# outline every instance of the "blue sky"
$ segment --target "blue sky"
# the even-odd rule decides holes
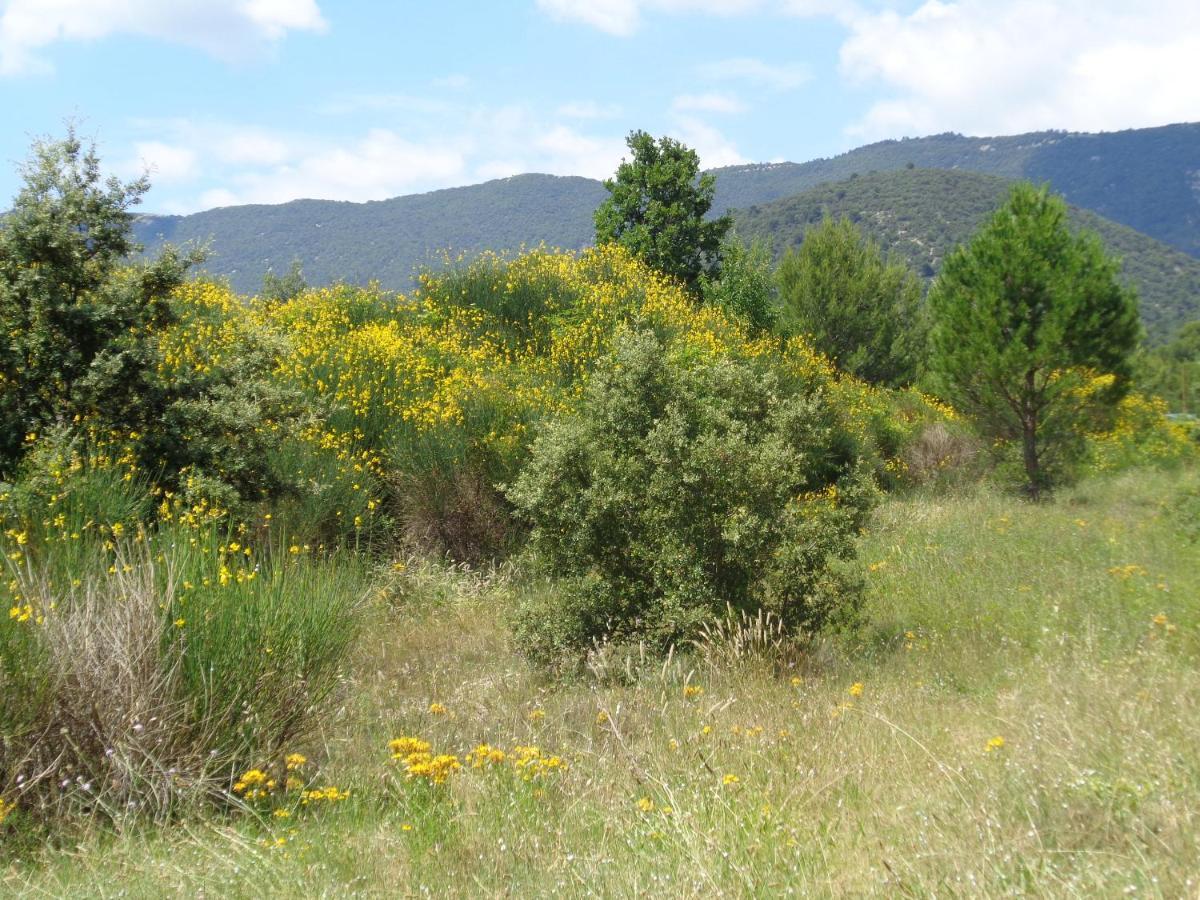
[[[1107,130],[1200,120],[1200,3],[1190,0],[1133,3],[1119,0],[511,0],[507,2],[360,2],[354,0],[0,0],[0,208],[20,183],[16,168],[34,137],[61,133],[69,117],[98,142],[106,165],[127,178],[149,166],[154,184],[146,209],[182,213],[220,205],[311,197],[362,201],[469,183],[530,171],[603,177],[614,169],[631,128],[674,135],[698,150],[705,166],[828,156],[876,139],[951,130],[974,134],[1003,134],[1045,128]]]

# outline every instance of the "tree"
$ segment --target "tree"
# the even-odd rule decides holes
[[[552,422],[540,435],[507,497],[532,528],[530,542],[538,557],[559,580],[559,590],[530,594],[515,613],[516,641],[543,665],[581,656],[597,642],[648,643],[661,649],[696,637],[703,625],[723,616],[729,607],[750,616],[768,612],[786,628],[806,632],[851,619],[861,598],[859,579],[837,562],[853,556],[855,537],[875,496],[874,482],[861,459],[861,447],[824,391],[781,370],[772,355],[699,360],[648,331],[627,332],[588,383],[577,412]]]
[[[94,146],[85,147],[71,127],[64,140],[38,140],[23,170],[24,183],[8,216],[0,224],[0,477],[11,477],[37,435],[52,430],[86,451],[91,434],[116,435],[132,444],[139,468],[159,484],[175,488],[185,476],[233,498],[252,499],[284,489],[281,476],[270,467],[267,450],[277,433],[258,427],[265,422],[287,423],[292,415],[288,393],[266,380],[280,349],[248,334],[223,365],[202,371],[168,372],[160,345],[161,334],[181,321],[173,295],[203,251],[184,252],[168,246],[152,261],[135,261],[131,256],[141,249],[132,239],[133,210],[150,186],[145,176],[127,183],[103,178]]]
[[[1136,294],[1118,281],[1118,261],[1106,255],[1097,235],[1084,231],[1073,235],[1068,227],[1066,202],[1026,182],[1014,187],[1005,203],[968,243],[949,256],[929,296],[932,319],[930,367],[934,385],[947,400],[972,417],[983,435],[999,445],[1019,445],[1028,494],[1034,499],[1066,473],[1087,429],[1107,417],[1129,388],[1132,356],[1140,335]]]
[[[260,297],[270,303],[282,303],[293,299],[307,290],[309,286],[304,276],[301,260],[294,258],[287,272],[281,276],[276,274],[273,269],[268,269],[264,276]]]
[[[619,243],[656,269],[678,279],[693,291],[699,291],[701,276],[717,277],[721,263],[721,242],[733,222],[729,215],[705,222],[713,200],[715,182],[711,174],[699,174],[699,158],[695,152],[667,136],[657,142],[647,132],[635,131],[626,139],[633,156],[631,161],[622,160],[614,177],[604,183],[610,195],[595,212],[596,243]]]
[[[722,242],[722,265],[719,275],[714,278],[703,276],[701,293],[706,303],[723,309],[748,324],[753,331],[762,332],[773,328],[777,315],[776,285],[771,265],[771,255],[767,246],[758,240],[746,246],[732,234]]]
[[[1143,351],[1138,359],[1137,380],[1140,390],[1162,397],[1172,412],[1195,415],[1200,411],[1200,321],[1192,321],[1180,328],[1170,343],[1157,349]]]
[[[830,357],[839,368],[867,381],[892,385],[906,384],[914,380],[925,343],[921,280],[901,260],[886,259],[875,241],[867,239],[847,217],[836,220],[826,217],[821,224],[808,230],[799,249],[787,252],[778,271],[781,305],[780,324],[785,333],[806,335],[818,350]]]
[[[8,472],[21,456],[25,436],[55,424],[99,416],[106,420],[137,407],[155,362],[144,335],[174,320],[168,297],[195,259],[169,249],[153,262],[126,268],[126,258],[140,248],[131,239],[132,209],[150,186],[145,177],[123,184],[115,178],[102,179],[94,147],[85,148],[72,127],[63,141],[36,141],[30,161],[23,168],[24,184],[0,230],[0,472]]]

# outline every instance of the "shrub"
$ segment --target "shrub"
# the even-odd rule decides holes
[[[647,331],[621,337],[613,356],[587,386],[579,413],[557,420],[534,442],[530,461],[507,494],[532,527],[531,546],[547,567],[566,580],[561,590],[539,595],[520,608],[515,623],[519,643],[542,664],[581,654],[595,641],[646,641],[660,648],[696,636],[703,625],[728,610],[772,613],[790,630],[819,628],[854,612],[856,591],[832,561],[853,554],[852,541],[875,490],[858,457],[860,448],[819,386],[792,376],[770,356],[699,357]]]
[[[48,812],[81,811],[115,818],[133,809],[155,816],[166,815],[191,798],[224,796],[233,773],[285,753],[304,740],[326,698],[338,683],[340,665],[356,632],[366,575],[357,563],[339,558],[316,560],[305,554],[274,556],[226,533],[209,517],[190,509],[157,532],[127,531],[119,524],[36,540],[11,528],[5,539],[12,608],[0,622],[0,684],[5,700],[0,718],[0,780],[26,809]],[[62,546],[83,545],[91,558],[83,567],[63,564]]]

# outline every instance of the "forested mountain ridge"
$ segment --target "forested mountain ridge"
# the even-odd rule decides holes
[[[1047,180],[1078,208],[1075,221],[1101,231],[1109,248],[1124,257],[1126,273],[1141,290],[1148,332],[1160,338],[1197,313],[1200,265],[1196,259],[1109,220],[1114,219],[1200,255],[1200,123],[1095,135],[1045,132],[1002,138],[970,138],[952,134],[872,144],[828,160],[717,168],[714,214],[733,208],[745,234],[773,233],[781,245],[799,238],[793,227],[828,209],[858,219],[883,243],[905,253],[927,277],[954,243],[964,240],[998,202],[1008,179]],[[607,194],[601,183],[588,178],[527,174],[480,184],[366,203],[302,200],[283,204],[226,207],[185,216],[142,216],[134,232],[151,252],[162,240],[210,242],[209,272],[227,277],[237,291],[255,292],[267,271],[283,272],[298,258],[310,284],[377,281],[387,288],[407,289],[418,266],[438,263],[444,250],[470,255],[484,249],[505,250],[543,243],[572,250],[592,243],[593,212]]]
[[[805,229],[827,215],[848,217],[886,249],[905,257],[917,272],[928,278],[936,273],[947,253],[967,239],[1001,203],[1011,183],[1001,177],[964,171],[905,169],[892,172],[880,172],[820,186],[795,196],[738,211],[735,218],[742,239],[763,238],[777,255],[801,242]],[[1122,259],[1124,277],[1139,290],[1144,324],[1151,340],[1162,340],[1186,322],[1200,317],[1200,261],[1130,228],[1111,221],[1091,211],[1072,206],[1072,224],[1098,232],[1107,249]]]
[[[600,182],[587,178],[526,174],[475,185],[364,203],[320,200],[298,200],[282,204],[223,207],[186,216],[140,216],[135,225],[135,236],[151,251],[163,241],[210,243],[209,272],[228,277],[234,288],[245,293],[257,290],[267,270],[285,271],[294,259],[300,260],[309,283],[320,285],[342,280],[352,283],[378,282],[389,288],[407,288],[416,266],[435,262],[443,250],[473,254],[485,249],[510,249],[542,243],[574,250],[591,242],[593,234],[592,212],[607,194]]]
[[[743,208],[797,194],[823,183],[879,171],[892,171],[912,167],[975,171],[1007,178],[1047,182],[1070,203],[1096,212],[1200,258],[1200,122],[1159,127],[1093,134],[1051,131],[1004,137],[971,137],[950,133],[914,139],[890,140],[865,146],[835,157],[807,162],[741,166],[713,170],[717,183],[716,209]]]

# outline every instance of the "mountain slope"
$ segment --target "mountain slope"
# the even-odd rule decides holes
[[[247,293],[258,289],[267,270],[285,271],[294,259],[300,259],[309,283],[326,284],[339,279],[359,284],[375,279],[388,288],[407,288],[415,266],[428,262],[435,265],[443,249],[470,254],[486,249],[510,249],[542,242],[574,250],[593,240],[592,212],[607,193],[600,182],[591,179],[530,174],[464,187],[367,203],[303,200],[277,205],[252,205],[221,208],[186,216],[143,216],[135,224],[136,237],[151,251],[163,241],[210,243],[211,255],[206,268],[229,278],[234,288]]]
[[[904,257],[926,278],[935,274],[947,253],[970,236],[1005,197],[1010,182],[997,176],[962,171],[905,169],[871,174],[821,186],[789,198],[736,212],[737,229],[742,238],[766,238],[777,254],[801,242],[805,228],[820,221],[825,214],[849,217],[887,249]],[[1200,261],[1130,228],[1111,221],[1091,211],[1072,206],[1072,224],[1098,231],[1107,249],[1122,258],[1124,278],[1139,289],[1143,320],[1151,340],[1161,340],[1185,322],[1200,317]]]
[[[1072,204],[1092,210],[1200,258],[1200,122],[1099,134],[1043,132],[1006,137],[972,137],[950,134],[872,144],[826,160],[731,167],[713,170],[717,180],[716,210],[743,208],[791,196],[821,184],[876,172],[900,170],[908,167],[967,170],[1009,178],[1048,182]]]

